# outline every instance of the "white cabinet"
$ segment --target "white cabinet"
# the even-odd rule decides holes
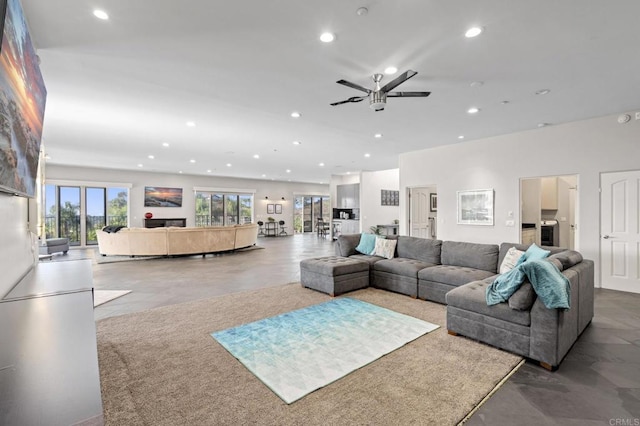
[[[346,185],[337,185],[336,189],[337,191],[337,199],[336,208],[359,208],[359,184],[348,184]]]
[[[558,210],[558,177],[549,177],[547,178],[541,178],[541,210]]]
[[[352,234],[356,234],[360,233],[360,228],[359,230],[360,225],[359,220],[341,220],[340,223],[341,223],[340,228],[340,233],[345,235]]]

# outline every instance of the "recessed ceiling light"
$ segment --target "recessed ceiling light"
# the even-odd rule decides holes
[[[463,138],[464,140],[464,135],[460,135],[459,137],[458,135],[458,139],[462,140]]]
[[[375,135],[374,133],[374,138],[382,138],[383,135],[380,133],[376,133]]]
[[[472,107],[467,110],[467,113],[471,114],[475,114],[479,112],[480,110],[480,109],[476,107]]]
[[[348,175],[349,175],[352,173],[349,171],[345,173]]]
[[[161,146],[165,147],[169,147],[169,143],[165,143],[167,142],[161,144],[163,145]]]
[[[231,163],[227,163],[226,166],[228,167],[232,167],[232,164]]]
[[[213,170],[209,169],[208,168],[207,173],[211,173],[212,171]]]
[[[506,100],[502,101],[501,100],[501,105],[506,105],[510,103],[510,101]]]
[[[324,167],[326,165],[322,162],[320,163],[319,164],[320,167]]]
[[[369,153],[365,153],[364,156],[366,158],[370,158],[371,155]]]
[[[291,142],[295,145],[299,145],[302,143],[298,141],[296,141]]]
[[[326,32],[321,34],[320,39],[322,42],[327,43],[333,42],[335,38],[334,34],[333,34],[329,32]]]
[[[475,81],[470,84],[471,87],[480,87],[484,85],[484,82],[482,81]]]
[[[356,14],[359,16],[364,16],[368,14],[368,9],[365,7],[360,7],[356,10]]]
[[[266,174],[262,174],[262,176],[263,178],[267,176]]]
[[[470,38],[471,38],[475,37],[479,35],[483,32],[483,28],[481,27],[470,27],[465,33],[465,37]]]
[[[291,171],[292,170],[288,169],[287,168],[286,173],[291,173]]]
[[[99,19],[103,20],[107,20],[109,19],[109,15],[105,12],[97,9],[93,11],[93,15]]]
[[[384,71],[384,73],[388,75],[395,74],[398,70],[397,68],[393,66],[388,66]]]
[[[197,124],[193,121],[187,121],[186,124],[188,127],[195,127],[196,125]]]
[[[143,164],[138,164],[137,167],[142,168],[143,166]]]
[[[194,159],[190,159],[190,163],[194,163],[197,161]]]
[[[539,128],[545,127],[550,125],[550,123],[546,123],[542,122],[544,123],[538,123],[537,126]]]
[[[259,154],[254,154],[256,155],[253,155],[254,160],[255,159],[259,159],[260,158]]]
[[[549,93],[550,93],[550,89],[542,89],[535,92],[536,95],[545,95]]]
[[[301,117],[301,113],[300,113],[296,111],[295,111],[290,114],[290,116],[293,118],[297,118]]]
[[[155,158],[154,155],[148,155],[149,160],[150,159],[154,159]]]
[[[181,174],[184,172],[181,170],[177,173]]]

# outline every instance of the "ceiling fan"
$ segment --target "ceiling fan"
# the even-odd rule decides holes
[[[417,74],[417,72],[412,70],[408,70],[382,87],[380,87],[380,82],[383,78],[383,74],[376,73],[372,77],[375,84],[375,89],[371,90],[345,80],[340,80],[336,82],[366,93],[367,95],[351,97],[343,101],[332,103],[330,105],[334,106],[343,104],[360,102],[369,96],[370,100],[370,107],[376,111],[383,111],[386,105],[387,97],[426,97],[430,95],[430,92],[390,92],[404,82]]]

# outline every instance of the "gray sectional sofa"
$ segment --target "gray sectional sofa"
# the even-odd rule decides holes
[[[536,295],[528,280],[504,303],[488,306],[485,297],[486,288],[498,275],[499,268],[510,247],[525,251],[529,246],[505,242],[500,245],[433,240],[398,235],[395,257],[391,259],[360,254],[355,249],[361,239],[359,234],[340,236],[335,244],[336,256],[367,262],[369,266],[369,284],[373,287],[384,289],[423,299],[447,304],[447,328],[450,334],[459,334],[538,361],[546,369],[555,369],[593,317],[594,293],[594,265],[592,261],[583,259],[580,253],[556,247],[544,247],[552,253],[547,259],[555,265],[570,282],[571,306],[570,310],[548,309]]]

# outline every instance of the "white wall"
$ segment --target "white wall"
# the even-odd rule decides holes
[[[0,298],[4,297],[31,268],[37,260],[37,247],[28,228],[27,198],[0,193],[0,269],[1,273],[0,282]]]
[[[400,211],[399,206],[381,206],[381,190],[399,190],[399,169],[392,169],[383,171],[369,172],[362,172],[360,179],[360,205],[361,229],[365,232],[369,232],[370,227],[378,225],[392,224],[394,220],[399,220]]]
[[[247,179],[209,176],[196,176],[181,174],[167,174],[148,172],[130,171],[47,165],[46,182],[86,182],[121,183],[131,185],[130,196],[130,227],[143,227],[144,212],[151,212],[154,218],[187,218],[187,226],[195,226],[195,195],[194,188],[206,188],[224,191],[255,191],[255,221],[264,220],[270,215],[278,221],[283,219],[288,226],[288,230],[292,235],[293,213],[293,194],[305,194],[328,195],[329,185]],[[181,208],[156,208],[144,207],[144,186],[155,186],[183,188],[183,203]],[[267,214],[267,204],[282,204],[282,214]]]
[[[509,227],[505,225],[509,211],[513,211],[515,224],[519,224],[519,178],[558,175],[577,174],[579,179],[578,200],[579,223],[577,248],[585,257],[596,261],[596,280],[599,284],[599,228],[600,208],[599,185],[601,172],[640,169],[639,151],[640,147],[640,121],[633,121],[622,125],[617,123],[617,115],[614,115],[479,140],[471,141],[403,154],[399,157],[401,198],[400,207],[402,217],[406,217],[406,188],[428,182],[436,183],[438,190],[438,235],[439,239],[495,243],[506,241],[519,241],[520,230],[517,226]],[[456,191],[460,190],[493,188],[495,192],[495,226],[456,225]],[[406,223],[401,223],[401,233],[407,235]]]

